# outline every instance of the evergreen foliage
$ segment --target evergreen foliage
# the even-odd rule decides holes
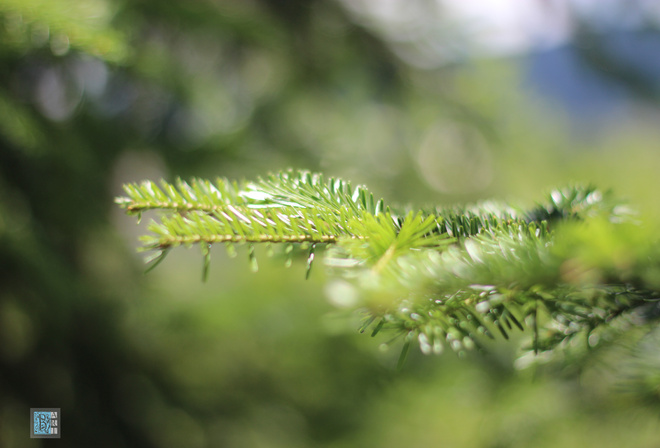
[[[573,140],[558,123],[564,118],[537,114],[538,97],[528,101],[512,65],[500,58],[433,67],[410,64],[418,50],[452,47],[461,25],[438,28],[441,11],[435,2],[405,3],[404,29],[375,22],[358,11],[365,2],[241,0],[183,2],[99,0],[0,0],[0,279],[0,447],[7,448],[39,445],[28,440],[29,408],[42,405],[60,407],[64,416],[62,443],[72,447],[304,447],[434,445],[464,447],[584,446],[585,439],[600,447],[655,446],[660,433],[656,426],[660,394],[659,329],[648,332],[657,314],[656,229],[627,223],[600,199],[553,205],[554,196],[532,211],[485,203],[475,207],[414,209],[406,231],[420,228],[414,221],[435,217],[435,227],[412,245],[400,229],[410,210],[381,206],[366,214],[350,186],[332,209],[325,199],[305,204],[309,181],[273,181],[281,201],[295,194],[305,207],[239,207],[239,200],[259,201],[260,182],[237,184],[246,195],[225,201],[247,219],[292,210],[329,225],[317,234],[335,238],[316,245],[303,219],[294,218],[310,241],[250,242],[236,236],[247,224],[227,208],[234,230],[226,233],[236,240],[215,249],[242,247],[256,269],[257,245],[280,249],[288,263],[301,256],[304,260],[288,275],[271,269],[246,282],[236,263],[215,280],[223,289],[204,287],[194,276],[168,275],[182,267],[160,266],[158,274],[144,277],[125,243],[125,223],[116,221],[111,197],[122,182],[175,172],[187,179],[195,173],[229,172],[241,176],[294,164],[336,172],[360,172],[387,197],[414,198],[430,193],[425,184],[450,197],[470,199],[489,191],[504,195],[524,188],[523,194],[573,178],[587,178],[634,197],[649,215],[660,216],[654,192],[659,188],[656,128],[634,114],[595,132],[590,120],[570,123],[585,139]],[[581,355],[548,364],[535,375],[514,374],[507,351],[489,344],[487,335],[472,330],[472,337],[492,353],[462,361],[417,358],[399,375],[386,368],[397,354],[362,350],[374,340],[336,332],[347,322],[321,318],[329,304],[308,298],[318,284],[303,281],[304,265],[326,263],[332,276],[327,293],[347,292],[340,305],[354,304],[356,319],[366,312],[363,332],[409,339],[408,348],[427,338],[409,327],[416,309],[440,307],[424,300],[460,287],[462,296],[481,294],[477,281],[501,289],[520,267],[498,265],[499,275],[469,258],[493,228],[509,221],[524,227],[531,221],[548,221],[551,274],[599,313],[596,295],[603,287],[618,295],[622,312],[594,330],[565,339],[571,351],[539,348],[541,356]],[[570,320],[552,322],[540,305],[539,342],[552,331],[579,330]],[[610,40],[601,32],[578,42],[581,63]],[[525,332],[503,325],[514,348],[534,327],[508,303]],[[181,208],[154,212],[168,219],[211,215]],[[484,317],[485,328],[504,345],[498,326]],[[449,340],[429,340],[421,349],[453,346]],[[459,296],[434,312],[455,313]],[[403,270],[414,262],[440,273]],[[157,257],[170,251],[157,245],[146,252]],[[613,72],[592,63],[590,67],[610,78]],[[618,68],[642,70],[623,58]],[[509,293],[523,303],[520,284]],[[178,244],[209,246],[199,238]],[[417,42],[392,39],[391,30]],[[626,82],[613,82],[617,91],[632,87]],[[482,275],[470,284],[468,268]],[[158,243],[151,231],[144,248]],[[440,260],[460,274],[443,272]],[[215,198],[199,194],[192,204]],[[317,219],[318,209],[327,210],[326,220]],[[633,396],[611,393],[623,387]],[[301,277],[293,288],[290,275]]]
[[[349,182],[306,172],[287,171],[250,182],[231,182],[226,179],[161,182],[159,186],[152,181],[125,185],[126,196],[116,200],[129,214],[140,215],[147,210],[163,210],[167,212],[149,225],[150,234],[142,237],[143,249],[154,253],[148,258],[156,264],[175,246],[199,244],[205,259],[204,274],[208,272],[211,244],[227,243],[233,253],[233,244],[248,244],[250,257],[255,267],[253,243],[284,244],[289,254],[295,246],[309,246],[308,276],[317,246],[328,246],[324,261],[334,276],[344,279],[358,298],[354,306],[368,314],[360,331],[371,329],[372,336],[386,330],[405,340],[400,363],[404,360],[412,342],[416,341],[424,353],[441,353],[446,346],[461,354],[468,350],[482,347],[485,339],[508,338],[513,330],[527,331],[531,338],[529,347],[534,353],[551,352],[574,341],[589,349],[608,339],[611,333],[646,324],[652,325],[660,314],[660,249],[643,225],[635,221],[629,209],[608,194],[591,187],[575,186],[551,192],[546,201],[527,211],[507,205],[490,202],[473,206],[405,211],[387,205],[361,186],[353,187]]]

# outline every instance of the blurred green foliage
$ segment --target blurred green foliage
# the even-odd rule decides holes
[[[515,371],[515,352],[495,344],[488,356],[464,359],[425,357],[414,351],[404,372],[394,372],[398,351],[377,351],[372,340],[356,332],[359,316],[345,316],[324,299],[323,270],[316,270],[306,283],[302,269],[286,270],[280,262],[262,262],[259,274],[250,273],[244,252],[236,261],[218,252],[207,284],[199,282],[199,257],[178,250],[155,272],[143,277],[142,260],[134,254],[135,225],[112,204],[123,182],[146,178],[226,175],[235,178],[293,167],[320,170],[371,185],[378,197],[420,204],[470,201],[492,196],[530,201],[547,188],[576,179],[627,195],[652,224],[659,218],[657,128],[642,119],[619,123],[589,138],[573,139],[556,110],[523,91],[514,65],[505,61],[475,62],[425,70],[409,67],[390,52],[386,39],[337,2],[319,0],[162,2],[154,0],[0,0],[0,447],[36,447],[51,444],[28,438],[29,407],[62,407],[62,446],[162,447],[179,446],[277,447],[314,446],[347,447],[430,443],[466,447],[567,446],[655,446],[658,439],[657,335],[633,334],[590,356]]]

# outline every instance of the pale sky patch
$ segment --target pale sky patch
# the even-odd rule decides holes
[[[649,25],[660,25],[660,1],[654,0],[417,0],[340,0],[362,23],[376,30],[390,42],[394,51],[403,59],[415,66],[429,68],[468,57],[512,55],[555,47],[570,41],[579,21],[584,21],[596,31],[611,29],[634,29]]]

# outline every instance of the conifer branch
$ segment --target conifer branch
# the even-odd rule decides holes
[[[660,247],[655,238],[631,219],[630,212],[610,195],[591,187],[571,187],[551,192],[547,200],[529,211],[494,203],[403,212],[384,205],[362,186],[354,187],[345,181],[307,172],[286,171],[250,182],[238,183],[219,178],[214,184],[206,180],[161,182],[160,187],[149,181],[124,186],[127,196],[116,200],[131,215],[150,210],[161,210],[166,214],[149,225],[150,234],[143,237],[143,249],[155,251],[154,259],[159,263],[173,246],[200,244],[207,273],[211,243],[248,243],[251,265],[257,267],[252,244],[263,243],[286,243],[287,251],[295,244],[311,244],[306,270],[309,275],[317,244],[328,246],[324,261],[334,275],[346,279],[360,298],[358,306],[369,316],[360,330],[389,331],[405,338],[402,359],[415,339],[424,353],[440,353],[446,346],[460,353],[483,346],[483,339],[509,338],[511,331],[531,331],[531,347],[536,353],[551,350],[579,337],[591,347],[599,334],[627,325],[635,313],[660,302]]]

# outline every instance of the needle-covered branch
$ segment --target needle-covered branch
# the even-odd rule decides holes
[[[331,274],[354,291],[354,307],[368,313],[362,332],[371,326],[373,335],[385,330],[404,337],[404,355],[412,341],[417,341],[423,353],[439,353],[447,346],[458,352],[482,346],[483,340],[500,336],[508,339],[512,330],[526,331],[531,337],[530,347],[535,352],[552,350],[581,335],[587,346],[594,346],[608,330],[623,328],[643,315],[645,323],[656,319],[660,286],[660,247],[652,233],[630,219],[629,211],[609,195],[591,187],[572,187],[552,192],[546,201],[529,210],[490,202],[471,206],[399,211],[378,200],[362,186],[352,187],[349,182],[306,172],[287,171],[252,182],[231,182],[225,179],[155,184],[150,181],[125,186],[126,196],[116,200],[130,215],[158,209],[165,213],[150,224],[142,249],[152,251],[157,262],[174,246],[199,244],[208,265],[212,243],[248,244],[250,257],[256,266],[252,245],[262,243],[284,243],[287,251],[295,244],[309,244],[308,275],[316,244],[326,245],[325,262]]]

